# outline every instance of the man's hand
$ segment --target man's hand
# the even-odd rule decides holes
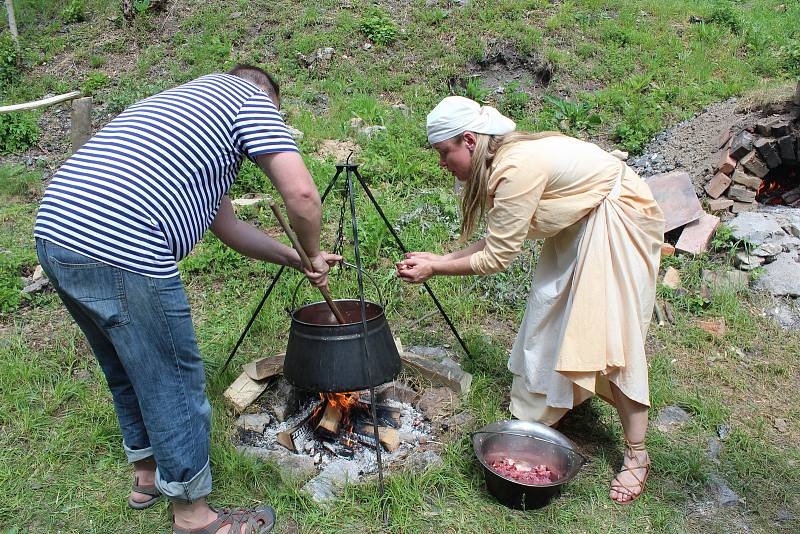
[[[342,256],[331,254],[323,251],[317,256],[309,258],[315,271],[309,271],[303,268],[303,272],[312,284],[317,287],[326,287],[328,282],[328,274],[330,267],[343,260]]]

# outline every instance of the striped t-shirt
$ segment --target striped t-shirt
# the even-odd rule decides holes
[[[168,277],[177,274],[177,262],[188,254],[212,223],[221,201],[236,177],[244,155],[252,159],[262,154],[297,150],[296,144],[270,98],[258,87],[238,77],[225,74],[211,74],[150,97],[131,106],[104,127],[60,167],[46,189],[36,220],[34,235],[102,262],[151,277]]]

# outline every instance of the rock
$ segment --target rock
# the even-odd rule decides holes
[[[715,473],[713,473],[708,477],[707,489],[715,499],[718,505],[724,507],[734,506],[738,504],[741,498],[729,487],[727,483],[722,477]]]
[[[475,416],[468,411],[463,411],[442,421],[441,425],[441,430],[446,432],[449,431],[463,432],[473,426],[476,420]]]
[[[761,257],[749,254],[744,251],[737,251],[733,260],[734,266],[743,271],[750,271],[758,267],[760,267],[765,263],[765,259]]]
[[[721,452],[722,446],[721,441],[716,437],[711,436],[708,441],[708,451],[707,455],[711,460],[716,462],[719,461],[719,457]]]
[[[673,405],[661,409],[654,425],[663,433],[669,433],[682,427],[690,421],[690,415],[680,407]]]
[[[797,520],[797,516],[786,510],[780,510],[776,516],[775,520],[778,522],[788,522]]]
[[[717,429],[717,434],[721,440],[725,440],[730,436],[731,430],[731,426],[727,424],[721,424]]]
[[[711,318],[709,319],[701,319],[697,320],[696,325],[703,330],[715,337],[720,338],[724,337],[727,330],[725,320],[724,318]]]
[[[432,346],[410,346],[405,348],[405,351],[429,358],[439,360],[452,357],[453,353],[445,348]]]
[[[239,417],[236,422],[236,426],[244,430],[249,431],[256,432],[260,434],[264,432],[264,429],[268,426],[272,419],[270,415],[266,413],[260,414],[244,414]]]
[[[41,265],[37,265],[31,277],[31,281],[34,282],[38,281],[44,277],[46,276]]]
[[[236,450],[245,455],[253,457],[266,461],[274,463],[279,469],[282,475],[294,479],[305,481],[315,475],[317,471],[312,458],[308,456],[295,454],[281,447],[274,450],[260,447],[240,446]]]
[[[403,464],[406,470],[415,473],[422,473],[429,469],[439,467],[443,465],[443,460],[436,452],[429,450],[418,450],[411,453],[406,459]]]
[[[412,404],[419,398],[419,394],[412,388],[398,381],[393,381],[376,388],[376,396],[379,402],[383,402],[388,399],[393,399],[405,403]]]
[[[254,198],[242,198],[232,199],[231,202],[235,210],[240,207],[249,206],[255,206],[265,204],[270,200],[266,197],[256,197]]]
[[[743,240],[757,246],[775,237],[785,235],[784,231],[774,218],[764,213],[752,212],[739,213],[729,224],[734,238],[738,240]]]
[[[783,251],[783,246],[777,243],[771,242],[767,242],[762,244],[752,251],[753,255],[762,257],[767,258],[773,258]]]
[[[385,133],[387,130],[386,126],[374,125],[372,126],[364,127],[359,130],[360,133],[365,135],[370,138],[372,138],[378,135]]]
[[[717,291],[724,290],[728,290],[739,291],[747,288],[749,283],[749,275],[744,272],[736,270],[725,271],[725,272],[706,270],[704,269],[701,273],[703,284],[712,289]]]
[[[784,231],[789,234],[795,237],[800,237],[800,224],[796,223],[789,223],[783,227]]]
[[[400,112],[404,115],[406,116],[410,115],[410,109],[406,105],[402,103],[400,103],[393,105],[392,108]]]
[[[359,468],[356,462],[349,460],[335,460],[321,471],[316,477],[309,481],[301,488],[301,492],[308,494],[316,503],[323,503],[331,501],[337,498],[341,493],[346,483],[359,481]]]
[[[40,292],[49,285],[49,280],[45,277],[32,282],[24,287],[21,291],[25,294],[32,295]]]
[[[788,424],[786,420],[787,419],[780,418],[776,418],[773,423],[774,428],[779,432],[784,433],[788,431]]]
[[[673,267],[668,267],[662,280],[663,285],[672,289],[678,289],[681,285],[681,280],[679,271]]]
[[[791,329],[797,326],[800,321],[800,315],[789,303],[782,299],[776,299],[775,304],[765,310],[765,315],[778,323],[782,328]]]
[[[369,50],[373,48],[373,45],[370,43],[364,43],[363,48],[365,50]]]
[[[359,117],[353,117],[350,121],[350,127],[354,129],[359,129],[363,127],[365,123],[364,120]]]
[[[765,290],[776,296],[789,296],[796,297],[800,296],[800,264],[797,260],[794,253],[783,253],[777,256],[775,261],[765,266],[763,275],[758,278],[755,283],[755,287]]]
[[[300,400],[301,394],[285,378],[281,376],[270,389],[266,396],[267,398],[266,404],[268,408],[279,422],[283,422],[296,413],[300,406]]]
[[[300,140],[304,138],[304,133],[301,131],[287,124],[286,126],[290,134],[293,138],[293,139]]]
[[[456,394],[450,389],[446,387],[438,387],[436,388],[429,388],[424,391],[416,406],[418,410],[422,412],[431,420],[437,419],[449,409],[456,398]]]

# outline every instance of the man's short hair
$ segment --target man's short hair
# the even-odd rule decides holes
[[[260,68],[251,65],[237,64],[227,73],[246,80],[256,85],[266,91],[271,98],[276,106],[279,106],[280,91],[278,84],[270,74]]]

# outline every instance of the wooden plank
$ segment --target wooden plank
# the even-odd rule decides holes
[[[70,133],[71,137],[72,151],[74,153],[78,151],[92,136],[92,125],[91,114],[93,97],[84,97],[73,100],[72,105]]]
[[[48,106],[67,101],[80,97],[82,93],[79,91],[75,91],[68,93],[40,100],[31,102],[0,107],[0,113],[6,113],[16,111],[35,109]]]
[[[333,434],[339,433],[339,425],[343,415],[342,408],[328,402],[327,404],[322,417],[317,425],[317,429],[321,427]]]
[[[263,380],[277,375],[282,374],[285,357],[285,352],[279,354],[258,359],[243,365],[244,372],[253,380]]]
[[[267,387],[267,383],[252,380],[244,371],[227,389],[223,395],[225,404],[233,410],[237,414],[242,412],[265,391]]]
[[[471,386],[472,375],[458,368],[442,364],[410,352],[404,352],[400,354],[402,362],[407,366],[411,367],[424,376],[433,382],[447,387],[460,394],[466,395],[469,391]]]

